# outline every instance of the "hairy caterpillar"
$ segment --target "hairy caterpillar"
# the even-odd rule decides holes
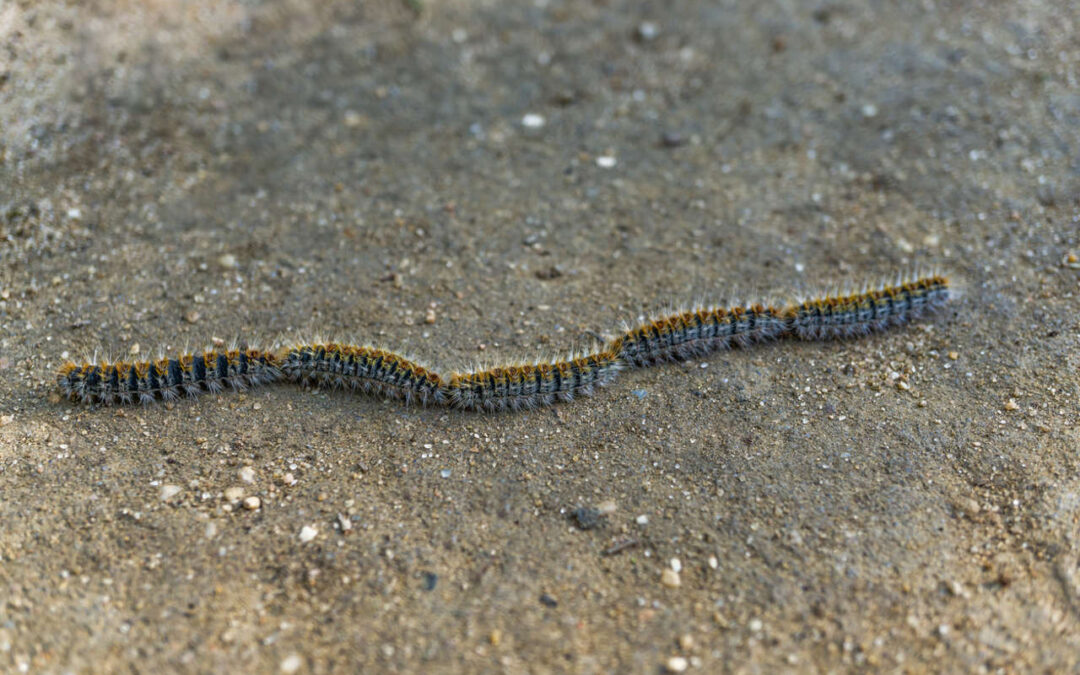
[[[268,351],[248,348],[204,352],[140,362],[64,364],[56,377],[60,390],[70,400],[87,403],[118,404],[167,400],[228,388],[239,389],[280,380],[372,393],[390,398],[482,411],[530,408],[587,395],[612,382],[621,369],[702,356],[721,349],[790,337],[805,340],[837,339],[858,336],[905,323],[942,306],[951,297],[948,277],[936,275],[905,279],[849,293],[830,293],[779,307],[759,304],[726,308],[703,307],[656,318],[628,330],[593,352],[548,362],[497,366],[444,376],[401,355],[382,348],[331,342],[293,345]]]
[[[123,404],[135,402],[148,403],[158,399],[169,401],[178,399],[182,395],[193,397],[205,392],[214,393],[222,391],[226,386],[239,390],[276,380],[280,375],[274,355],[254,349],[244,348],[223,351],[211,350],[196,354],[185,354],[171,358],[161,358],[153,361],[131,362],[120,361],[78,365],[68,362],[61,367],[57,379],[61,392],[70,399],[88,403]]]

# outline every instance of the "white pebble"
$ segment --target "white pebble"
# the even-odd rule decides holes
[[[596,158],[596,164],[601,168],[612,168],[616,166],[616,159],[614,156],[604,155]]]
[[[280,664],[280,672],[289,675],[297,672],[302,667],[302,658],[297,654],[293,653],[286,657]]]
[[[878,107],[874,104],[870,103],[862,106],[862,112],[863,116],[867,118],[871,118],[875,117],[878,113]]]
[[[246,483],[253,483],[255,479],[255,472],[253,468],[249,466],[245,466],[239,470],[239,476],[242,481]]]
[[[299,538],[302,543],[307,543],[313,540],[317,536],[318,532],[316,528],[312,526],[306,525],[300,531]]]
[[[670,566],[673,571],[677,573],[681,572],[682,567],[681,562],[679,558],[672,558],[670,561]]]
[[[636,519],[636,523],[639,525],[647,525],[649,521],[647,515],[641,513]]]
[[[244,508],[251,511],[258,510],[261,506],[261,499],[256,496],[251,496],[244,499],[243,504]]]
[[[224,254],[218,258],[218,262],[221,267],[228,269],[235,268],[237,265],[237,259],[234,255],[230,254]]]
[[[534,129],[538,129],[544,126],[546,122],[544,116],[534,113],[528,113],[523,116],[522,121],[522,125],[527,128]]]
[[[163,485],[160,490],[160,497],[161,501],[168,501],[180,493],[182,489],[179,485]]]
[[[224,490],[223,496],[227,501],[233,503],[238,502],[244,497],[244,487],[234,486]]]
[[[710,568],[714,570],[718,568],[718,560],[716,556],[710,556],[708,560],[708,564]]]
[[[686,671],[689,665],[688,661],[685,657],[677,656],[669,658],[665,664],[666,671],[673,673],[681,673]]]

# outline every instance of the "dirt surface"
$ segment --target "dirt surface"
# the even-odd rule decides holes
[[[686,672],[1075,670],[1080,667],[1080,350],[1080,168],[1080,45],[1073,2],[529,2],[37,2],[6,0],[0,13],[0,671],[13,672]],[[444,369],[563,352],[668,303],[791,294],[921,266],[945,269],[964,291],[945,311],[906,329],[842,344],[783,343],[631,373],[592,398],[533,412],[481,415],[282,386],[145,408],[81,408],[57,399],[52,375],[62,360],[100,353],[143,355],[239,337],[254,341],[317,332],[391,346]]]

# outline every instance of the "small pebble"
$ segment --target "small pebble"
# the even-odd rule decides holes
[[[237,259],[234,255],[230,254],[224,254],[218,258],[218,262],[221,267],[227,269],[231,269],[236,267],[238,263]]]
[[[536,129],[543,127],[546,122],[544,116],[534,113],[528,113],[523,116],[522,120],[522,124],[525,128]]]
[[[870,103],[862,106],[862,112],[863,116],[867,118],[871,118],[875,117],[878,113],[878,107],[874,104]]]
[[[570,518],[579,529],[584,530],[589,530],[594,529],[602,524],[604,516],[598,509],[583,506],[575,509],[570,513]]]
[[[601,168],[611,168],[615,167],[617,162],[614,156],[603,155],[596,158],[596,164]]]
[[[681,572],[682,568],[681,561],[679,558],[672,558],[670,561],[670,566],[673,571],[677,573]]]
[[[129,349],[129,354],[133,355],[137,355],[140,351],[140,346],[138,343],[134,343]]]
[[[234,486],[224,489],[223,495],[226,500],[231,503],[239,502],[244,497],[244,487]]]
[[[242,481],[246,483],[253,483],[255,479],[255,472],[253,468],[249,466],[245,466],[239,470],[239,476]]]
[[[544,593],[539,597],[540,602],[546,606],[553,608],[558,606],[558,602],[555,598],[548,594]]]
[[[292,473],[286,473],[282,479],[282,483],[286,485],[291,486],[297,483],[297,479],[295,477]]]
[[[297,672],[302,667],[302,658],[297,654],[293,653],[283,659],[280,665],[280,672],[289,675]]]
[[[180,493],[182,489],[179,485],[161,485],[160,496],[161,501],[168,501]]]
[[[644,41],[650,41],[654,39],[658,36],[660,31],[659,27],[655,22],[647,21],[638,25],[636,33],[639,38]]]
[[[318,533],[317,529],[306,524],[300,531],[299,538],[302,543],[307,543],[311,541],[316,537]]]
[[[10,424],[14,421],[14,415],[0,415],[0,427],[6,426]]]
[[[1015,400],[1016,399],[1009,398],[1004,405],[1005,410],[1009,411],[1013,411],[1018,410],[1019,406]]]
[[[661,143],[664,147],[671,148],[682,146],[686,142],[684,137],[680,134],[676,132],[672,132],[664,132],[661,137]]]
[[[959,357],[959,353],[955,351],[950,351],[947,355],[950,360],[957,360]]]
[[[677,588],[681,586],[681,581],[680,574],[671,568],[666,568],[662,571],[661,580],[662,584],[670,588]]]
[[[648,516],[644,514],[640,514],[636,519],[636,523],[643,526],[648,524]]]
[[[189,323],[193,324],[199,321],[201,317],[200,313],[196,311],[193,310],[185,312],[184,316],[184,320]]]
[[[249,496],[243,500],[243,504],[244,508],[251,511],[258,510],[261,506],[261,501],[259,497],[255,496]]]
[[[435,324],[437,319],[435,309],[430,308],[426,311],[425,318],[425,323],[430,324]]]
[[[1067,267],[1071,269],[1080,269],[1080,257],[1075,253],[1070,252],[1065,255],[1063,259],[1063,264]]]
[[[689,665],[688,661],[685,657],[679,656],[673,656],[667,660],[664,667],[667,672],[674,673],[681,673],[686,671]]]

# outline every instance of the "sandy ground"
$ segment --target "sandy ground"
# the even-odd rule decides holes
[[[1072,2],[874,2],[475,2],[265,3],[5,0],[0,11],[0,670],[8,672],[504,672],[508,673],[922,671],[1005,672],[1080,669],[1080,350],[1080,202],[1080,41]],[[965,291],[946,311],[906,329],[843,344],[779,344],[632,373],[591,399],[519,414],[470,414],[282,386],[149,408],[89,409],[57,400],[52,373],[67,355],[152,353],[241,336],[249,340],[318,332],[393,346],[443,368],[565,351],[668,303],[790,293],[922,266],[944,268]],[[591,530],[568,518],[580,506],[607,512]]]

